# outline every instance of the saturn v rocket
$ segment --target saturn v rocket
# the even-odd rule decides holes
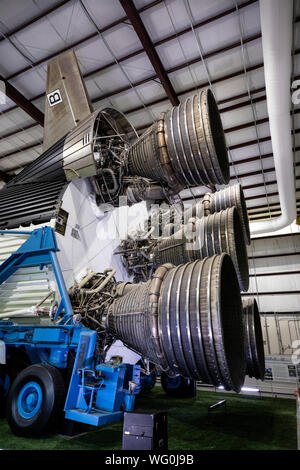
[[[208,251],[179,257],[185,248],[184,243],[162,240],[152,248],[156,256],[149,257],[153,267],[149,278],[141,284],[134,284],[120,257],[112,253],[128,235],[128,227],[134,230],[149,217],[149,203],[179,203],[181,190],[202,185],[211,188],[229,183],[229,165],[222,123],[213,94],[210,89],[201,90],[175,107],[162,113],[157,121],[139,136],[124,115],[115,109],[106,107],[93,111],[74,52],[70,51],[48,64],[45,106],[45,122],[42,154],[12,179],[0,192],[0,229],[18,229],[35,225],[51,225],[55,228],[60,252],[58,257],[74,310],[81,315],[81,321],[91,327],[97,323],[102,334],[110,337],[110,349],[105,351],[108,356],[116,351],[128,362],[135,362],[142,357],[152,362],[158,370],[171,376],[180,375],[237,391],[241,389],[247,370],[254,370],[250,344],[246,337],[246,326],[240,290],[248,288],[246,250],[244,245],[250,241],[242,235],[236,238],[239,247],[235,247],[230,221],[223,226],[218,250],[210,244],[217,242],[218,225],[209,233],[210,221],[222,224],[227,210],[226,217],[235,217],[234,225],[248,228],[246,211],[241,225],[239,211],[231,208],[235,203],[212,210],[210,215],[191,215],[196,224],[206,227],[206,241],[211,247]],[[108,277],[105,288],[96,292],[91,283],[103,278],[105,272]],[[235,252],[242,260],[242,268],[238,271],[238,262],[231,258]],[[224,240],[231,235],[230,250]],[[80,299],[82,294],[86,297],[85,309]],[[52,281],[51,272],[47,272],[49,286]],[[258,361],[260,366],[264,360],[261,352]],[[212,215],[223,211],[222,217]]]

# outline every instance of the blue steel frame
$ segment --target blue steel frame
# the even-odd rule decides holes
[[[81,332],[79,343],[64,409],[66,418],[72,420],[98,426],[122,419],[124,411],[132,411],[134,407],[134,402],[135,396],[139,391],[138,387],[133,391],[130,390],[129,381],[135,382],[139,386],[140,372],[140,366],[131,366],[127,364],[114,364],[96,363],[95,350],[97,334],[95,331],[87,330]]]
[[[66,418],[76,421],[83,422],[97,426],[122,419],[124,411],[133,411],[135,395],[139,393],[140,375],[140,366],[125,364],[115,364],[103,363],[102,358],[95,353],[97,333],[81,325],[74,325],[72,317],[73,312],[68,293],[56,255],[58,249],[53,228],[49,227],[42,227],[31,232],[21,231],[0,231],[0,234],[26,234],[30,235],[23,245],[4,262],[0,266],[0,284],[4,282],[20,267],[39,266],[41,270],[47,264],[52,264],[61,298],[54,320],[64,311],[63,317],[56,323],[52,325],[18,325],[10,321],[0,321],[0,340],[4,341],[8,353],[12,348],[23,347],[32,364],[37,363],[46,363],[62,369],[67,368],[70,349],[76,351],[76,355],[64,409]],[[26,413],[28,403],[20,396],[20,401]],[[137,386],[135,390],[131,391],[130,382],[134,382]],[[38,405],[30,403],[33,409]]]

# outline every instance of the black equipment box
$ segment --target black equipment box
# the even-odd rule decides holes
[[[167,421],[167,413],[159,411],[137,411],[124,413],[123,436],[123,443],[122,450],[168,450]]]

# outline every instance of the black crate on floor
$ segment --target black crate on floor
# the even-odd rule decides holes
[[[123,443],[122,450],[167,450],[168,446],[167,425],[167,413],[160,411],[137,411],[133,412],[124,412],[123,439]]]

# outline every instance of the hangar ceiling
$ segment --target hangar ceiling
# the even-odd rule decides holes
[[[116,0],[0,0],[0,85],[6,84],[7,97],[0,96],[0,187],[42,153],[44,107],[47,66],[48,61],[71,48],[75,51],[94,109],[109,105],[122,111],[140,134],[159,117],[160,113],[197,90],[208,86],[212,88],[220,109],[229,154],[231,183],[239,182],[243,185],[249,216],[253,221],[280,215],[280,209],[268,119],[265,89],[258,0],[154,0],[134,0],[132,8],[128,9],[131,2]],[[297,208],[300,213],[300,124],[299,107],[291,103]],[[300,79],[300,1],[295,0],[294,23],[293,72],[292,80]],[[207,192],[206,186],[184,190],[181,194],[183,201],[193,200]]]

